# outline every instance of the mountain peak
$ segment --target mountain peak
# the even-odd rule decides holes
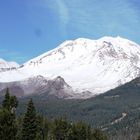
[[[0,82],[6,82],[20,80],[34,76],[40,75],[51,79],[55,82],[66,86],[65,81],[71,86],[77,95],[71,95],[74,96],[80,97],[80,95],[85,98],[91,97],[95,95],[95,94],[99,94],[116,87],[129,81],[139,76],[140,74],[140,46],[133,42],[123,38],[119,37],[107,37],[107,36],[97,40],[93,40],[84,38],[78,38],[80,39],[66,41],[58,46],[58,47],[35,58],[29,61],[23,65],[23,67],[17,69],[17,71],[4,72],[0,77]],[[87,94],[86,97],[82,94]]]

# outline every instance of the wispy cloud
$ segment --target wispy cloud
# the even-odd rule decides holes
[[[69,21],[69,13],[68,8],[64,1],[65,0],[58,0],[60,1],[56,1],[57,8],[59,15],[60,21],[63,26],[67,26],[67,25]]]
[[[43,17],[47,18],[46,19],[47,25],[54,35],[58,34],[61,36],[57,38],[63,38],[65,39],[66,37],[70,39],[77,36],[93,38],[98,38],[105,35],[109,35],[114,36],[118,35],[126,37],[131,39],[136,38],[136,37],[133,36],[137,36],[137,41],[138,39],[139,33],[137,29],[139,27],[140,21],[140,11],[138,5],[139,7],[140,2],[138,2],[138,0],[107,0],[109,1],[104,0],[100,1],[101,0],[38,0],[40,1],[36,0],[34,1],[36,2],[32,1],[34,6],[35,5],[41,7],[45,10]]]
[[[67,28],[70,18],[69,14],[69,10],[68,5],[67,5],[65,0],[53,0],[49,1],[51,0],[46,0],[46,1],[47,8],[48,6],[51,10],[53,14],[54,12],[54,16],[57,20],[58,18],[59,26],[64,34],[65,33],[66,33]]]
[[[128,33],[132,34],[133,31],[137,32],[136,27],[137,29],[140,20],[139,15],[135,8],[131,5],[129,0],[123,0],[125,1],[119,0],[110,0],[107,2],[103,0],[104,1],[94,0],[70,0],[72,1],[67,1],[67,7],[69,11],[69,22],[71,27],[73,27],[73,31],[81,32],[81,35],[84,34],[95,37],[106,35],[117,35],[115,34],[123,35],[127,35]]]

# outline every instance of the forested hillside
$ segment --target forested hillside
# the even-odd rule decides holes
[[[27,98],[19,98],[19,102],[17,110],[17,115],[19,116],[23,116],[26,109],[26,105],[29,100],[29,98],[32,98],[35,104],[37,112],[38,112],[49,119],[54,119],[60,117],[67,117],[67,120],[74,122],[84,121],[85,122],[93,128],[98,128],[105,132],[107,134],[108,134],[110,139],[113,140],[136,140],[136,139],[140,134],[140,82],[140,78],[138,78],[128,83],[110,91],[106,93],[87,100],[65,100],[57,98],[54,96],[48,96],[48,94],[44,93],[45,94],[35,96],[31,96]]]
[[[59,99],[55,97],[46,96],[45,92],[43,95],[33,97],[35,103],[38,109],[38,111],[47,116],[50,118],[54,118],[60,116],[67,116],[69,120],[76,121],[82,120],[84,121],[91,125],[95,128],[97,127],[100,128],[110,134],[113,138],[117,137],[121,137],[119,138],[120,140],[122,136],[126,138],[122,140],[131,140],[139,135],[140,131],[140,78],[138,78],[128,83],[110,91],[106,93],[87,100],[65,100]],[[22,114],[22,113],[25,108],[25,103],[26,103],[28,99],[24,98],[25,99],[21,99],[18,112]]]

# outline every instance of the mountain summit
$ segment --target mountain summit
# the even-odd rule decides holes
[[[140,46],[133,42],[129,40],[119,37],[114,38],[112,37],[104,37],[98,40],[94,40],[86,39],[82,38],[74,40],[66,41],[56,48],[33,59],[27,62],[15,70],[8,71],[0,73],[0,82],[10,82],[23,80],[30,77],[40,75],[48,78],[49,79],[53,79],[59,76],[63,77],[68,84],[72,87],[76,94],[72,92],[72,96],[78,98],[88,98],[93,96],[104,92],[123,84],[132,80],[140,75]]]

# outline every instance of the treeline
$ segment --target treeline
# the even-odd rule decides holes
[[[54,119],[49,119],[37,113],[36,109],[32,100],[32,99],[29,100],[25,114],[22,116],[17,117],[16,114],[16,109],[18,106],[18,101],[16,97],[17,96],[12,96],[9,94],[9,90],[7,89],[4,100],[3,101],[1,106],[0,107],[0,140],[108,140],[107,136],[100,130],[98,129],[92,129],[90,126],[83,122],[71,122],[66,119],[66,117],[62,117]]]

